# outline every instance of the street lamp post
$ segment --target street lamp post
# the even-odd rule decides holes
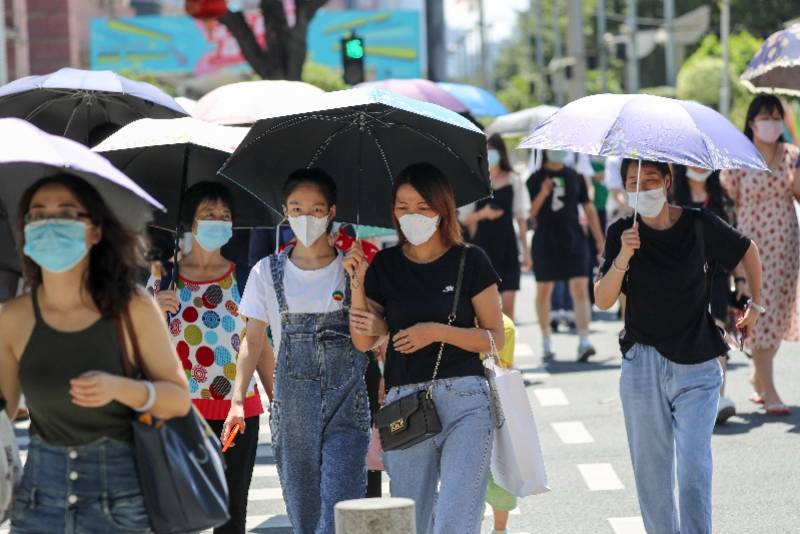
[[[602,92],[608,92],[608,61],[607,48],[605,40],[606,28],[606,19],[605,0],[597,0],[596,9],[597,23],[596,34],[596,42],[598,58],[598,67],[600,75],[600,83]]]
[[[536,49],[535,53],[538,79],[536,85],[537,99],[540,104],[545,103],[545,64],[542,15],[542,9],[541,0],[532,0],[532,8],[535,25],[535,45]]]
[[[7,49],[6,20],[5,5],[5,0],[0,0],[0,85],[4,85],[8,82]]]
[[[627,53],[628,67],[628,89],[629,93],[638,93],[639,89],[639,74],[638,55],[636,43],[636,35],[638,30],[637,17],[637,0],[628,0],[627,15],[627,20],[626,24],[628,31]]]
[[[665,54],[667,85],[675,87],[676,82],[676,60],[675,37],[675,28],[674,24],[675,14],[675,0],[664,0],[663,4],[664,16],[664,24],[666,31]]]
[[[729,45],[730,23],[730,0],[721,0],[721,26],[720,30],[723,65],[721,80],[719,112],[727,116],[730,110],[730,102],[731,98],[730,85],[730,50]]]
[[[552,17],[554,48],[553,59],[551,63],[551,76],[554,89],[556,106],[564,106],[564,99],[562,77],[563,73],[561,64],[562,52],[562,48],[560,26],[560,0],[552,0]]]
[[[570,99],[573,100],[583,97],[586,93],[586,56],[583,32],[583,21],[582,4],[581,0],[569,0],[568,9],[568,33],[569,37],[567,43],[569,56],[574,60],[570,82]]]

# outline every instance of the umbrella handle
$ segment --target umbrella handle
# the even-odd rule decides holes
[[[638,212],[638,208],[640,188],[640,179],[642,163],[642,159],[639,159],[638,162],[637,174],[636,187],[636,199],[634,207],[634,226],[636,223]]]

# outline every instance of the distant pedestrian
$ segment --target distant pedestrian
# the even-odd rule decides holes
[[[283,209],[296,238],[283,252],[264,258],[253,267],[239,310],[248,320],[248,330],[239,353],[231,410],[225,423],[225,435],[236,424],[245,424],[245,408],[251,379],[257,367],[275,369],[274,380],[268,375],[266,388],[273,391],[270,411],[272,442],[287,511],[294,531],[299,534],[332,534],[334,530],[334,506],[339,501],[364,497],[366,489],[366,458],[371,419],[365,377],[369,357],[354,347],[349,332],[350,287],[343,265],[343,255],[336,250],[329,236],[336,214],[337,188],[332,178],[319,169],[303,169],[290,174],[283,187]],[[274,348],[268,345],[267,326],[271,329]]]
[[[221,249],[233,236],[235,209],[229,190],[221,183],[199,182],[185,192],[183,204],[183,228],[190,232],[192,245],[189,253],[179,261],[177,279],[172,290],[173,270],[170,265],[151,274],[147,286],[168,318],[170,334],[176,355],[188,377],[192,401],[217,435],[223,440],[223,425],[231,406],[237,356],[247,325],[237,310],[249,270],[246,265],[240,266],[222,256]],[[245,426],[225,454],[229,502],[230,522],[214,529],[215,534],[243,534],[246,530],[248,493],[256,458],[259,428],[259,417],[263,412],[261,397],[254,380],[250,380],[244,404]]]
[[[440,170],[426,162],[408,166],[395,180],[393,216],[401,244],[379,252],[369,267],[358,249],[349,252],[346,265],[351,274],[354,309],[371,311],[387,320],[391,337],[386,358],[384,377],[388,392],[385,398],[385,406],[429,388],[433,376],[432,400],[443,428],[440,433],[404,449],[384,451],[384,464],[389,475],[391,496],[412,498],[415,502],[417,533],[422,534],[479,534],[482,520],[482,507],[488,476],[494,426],[488,384],[479,354],[490,350],[489,329],[494,336],[499,349],[503,348],[504,335],[498,277],[485,253],[475,245],[464,249],[452,187]],[[379,341],[354,322],[351,328],[354,342],[363,351]],[[448,318],[457,297],[457,307],[453,325],[448,327]],[[463,257],[463,280],[460,291],[456,286]]]
[[[683,208],[666,203],[672,177],[669,164],[644,161],[641,165],[641,192],[636,193],[637,161],[625,159],[621,168],[631,205],[638,206],[639,218],[626,217],[609,226],[601,277],[595,286],[596,306],[608,310],[623,292],[627,297],[624,329],[620,341],[623,358],[620,383],[620,392],[641,512],[648,533],[711,534],[712,467],[711,440],[723,374],[718,360],[728,349],[709,312],[710,275],[717,264],[730,271],[741,261],[756,302],[736,326],[751,331],[758,321],[761,293],[760,258],[755,244],[709,211]],[[679,508],[676,508],[674,485],[676,471]]]
[[[722,188],[719,177],[719,171],[677,165],[672,167],[674,172],[674,182],[671,189],[671,199],[675,205],[699,209],[707,209],[727,223],[732,224],[732,203]],[[718,264],[711,275],[711,314],[718,328],[723,332],[727,331],[731,297],[731,283],[732,273]],[[726,372],[729,352],[720,358],[723,371],[723,384],[720,391],[720,399],[718,409],[717,424],[723,423],[736,413],[735,403],[725,396]],[[744,287],[745,277],[735,277],[735,284]]]
[[[793,205],[795,200],[800,200],[800,172],[796,167],[800,149],[784,141],[782,135],[784,110],[779,99],[772,95],[758,95],[753,99],[748,110],[744,132],[754,143],[770,167],[770,171],[724,171],[721,176],[722,183],[735,204],[738,229],[754,238],[762,255],[764,274],[764,290],[763,303],[766,307],[766,313],[747,341],[752,353],[754,368],[751,380],[755,392],[750,398],[753,402],[764,405],[766,413],[774,415],[790,415],[790,410],[783,402],[777,391],[774,379],[773,362],[782,341],[800,341],[800,315],[798,311],[798,289],[800,281],[800,230]],[[753,296],[752,291],[745,286],[739,289],[744,293]]]
[[[503,312],[513,318],[516,293],[520,288],[520,271],[529,271],[531,267],[531,259],[527,240],[528,220],[530,208],[530,199],[521,178],[513,170],[504,141],[499,134],[494,134],[488,138],[487,158],[493,190],[493,198],[480,201],[460,210],[459,215],[468,232],[468,240],[484,250],[501,278],[500,289],[503,301]]]
[[[572,299],[579,339],[578,360],[585,361],[596,353],[588,338],[591,315],[591,307],[588,288],[590,264],[586,234],[580,226],[578,208],[582,206],[597,244],[597,255],[602,251],[604,239],[596,211],[589,197],[586,180],[574,170],[563,163],[568,154],[562,151],[547,150],[544,154],[544,162],[541,168],[528,179],[527,186],[532,200],[531,217],[537,222],[532,244],[533,268],[537,283],[536,306],[539,323],[543,338],[543,358],[553,358],[550,319],[551,295],[556,281],[567,280]]]
[[[0,313],[0,392],[7,401],[7,412],[14,415],[21,391],[25,394],[31,418],[31,439],[22,482],[16,492],[10,531],[18,534],[80,532],[89,534],[115,532],[151,533],[150,523],[138,478],[133,445],[132,422],[137,412],[147,412],[163,420],[185,415],[190,408],[186,379],[171,347],[163,316],[149,295],[137,289],[136,276],[144,261],[138,237],[122,226],[96,189],[80,178],[61,174],[38,181],[24,193],[19,207],[23,270],[31,291],[4,304]],[[126,378],[122,361],[123,354],[134,354],[132,339],[135,335],[151,381]]]

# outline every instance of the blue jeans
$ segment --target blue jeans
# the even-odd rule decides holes
[[[366,490],[366,459],[371,421],[368,397],[364,378],[368,360],[366,355],[357,351],[350,338],[348,313],[347,309],[321,314],[289,313],[283,285],[283,272],[287,256],[283,254],[273,261],[272,275],[281,312],[282,336],[275,374],[274,397],[271,407],[271,429],[273,446],[287,512],[296,534],[334,534],[334,507],[337,502],[364,497]],[[348,283],[345,304],[349,308],[350,296]]]
[[[390,496],[411,498],[415,501],[417,534],[480,534],[491,455],[493,432],[493,421],[488,383],[484,377],[472,376],[437,380],[433,390],[433,400],[443,429],[440,434],[406,449],[383,452],[383,461],[390,478]],[[384,399],[387,404],[426,388],[428,383],[393,387]]]
[[[132,445],[104,438],[88,445],[73,447],[50,446],[35,436],[32,436],[21,485],[16,493],[10,530],[14,534],[80,534],[151,533],[149,521],[139,483]]]
[[[693,365],[681,365],[664,358],[654,347],[637,344],[623,356],[620,389],[627,433],[641,511],[648,534],[710,534],[712,530],[712,464],[711,441],[719,399],[719,389],[722,383],[722,370],[717,358]],[[679,506],[676,510],[675,495],[676,463]]]

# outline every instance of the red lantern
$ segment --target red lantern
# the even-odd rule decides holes
[[[226,13],[227,9],[227,5],[226,0],[185,0],[185,9],[186,13],[194,18],[206,20],[211,19],[217,19]]]

